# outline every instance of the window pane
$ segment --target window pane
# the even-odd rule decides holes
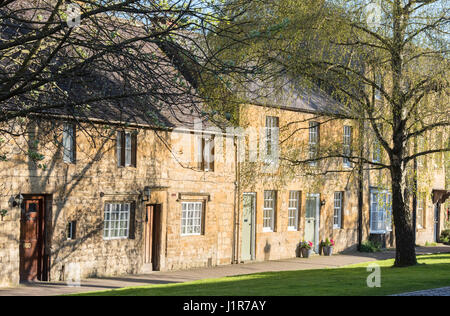
[[[318,144],[318,140],[319,126],[317,122],[309,122],[309,159],[315,159],[317,156]],[[313,161],[309,164],[313,166],[316,165],[316,161]]]
[[[130,212],[131,203],[109,203],[105,205],[104,228],[104,238],[124,238],[128,237],[128,232]]]
[[[182,202],[182,209],[181,234],[184,235],[194,234],[195,235],[200,235],[202,230],[202,218],[203,202]]]
[[[288,228],[292,230],[293,229],[297,230],[298,228],[298,217],[299,207],[300,201],[299,203],[300,192],[298,191],[290,191],[289,193],[289,197],[288,218]]]
[[[270,230],[273,231],[274,229],[275,206],[275,192],[277,191],[270,190],[266,190],[268,191],[264,191],[264,202],[263,217],[264,227],[266,230]]]
[[[74,160],[74,126],[71,124],[64,124],[63,129],[63,158],[65,162],[73,162]]]
[[[125,136],[125,148],[126,146],[125,155],[125,163],[127,166],[131,165],[131,152],[132,148],[131,141],[131,135],[130,133],[126,133]]]
[[[343,193],[341,192],[335,192],[334,197],[334,227],[337,228],[341,228],[342,210],[342,204]]]
[[[122,156],[122,132],[117,132],[116,145],[117,164],[118,166],[122,166],[123,165]]]

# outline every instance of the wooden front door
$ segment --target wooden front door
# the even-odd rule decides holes
[[[244,261],[254,260],[255,256],[255,227],[254,223],[255,221],[255,217],[256,193],[243,193],[243,212],[242,235],[242,251],[241,260]]]
[[[439,202],[435,204],[434,209],[434,240],[435,242],[439,242],[440,240],[440,215],[441,207],[440,209],[440,204]]]
[[[152,263],[152,270],[156,271],[160,270],[160,257],[161,235],[161,204],[156,204],[154,205],[147,205],[146,209],[145,230],[145,236],[144,263],[148,264]]]
[[[44,198],[39,196],[26,199],[24,199],[21,213],[20,238],[20,247],[19,251],[20,261],[20,281],[28,281],[43,280],[42,276],[44,268],[44,223]]]

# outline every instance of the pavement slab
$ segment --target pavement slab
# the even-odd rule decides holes
[[[391,296],[450,296],[450,287],[442,287],[444,288],[440,288],[425,290],[412,292],[404,293],[393,295]]]

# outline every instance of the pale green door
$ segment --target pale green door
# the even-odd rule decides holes
[[[255,247],[255,215],[256,193],[243,193],[243,206],[242,229],[242,239],[241,260],[246,261],[253,260],[255,255],[254,251]]]
[[[319,221],[320,215],[319,206],[320,208],[319,201],[319,194],[308,194],[306,201],[305,224],[305,233],[304,237],[305,241],[311,241],[314,246],[313,248],[316,253],[319,249]]]

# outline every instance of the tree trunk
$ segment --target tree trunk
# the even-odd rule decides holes
[[[406,186],[406,173],[402,165],[394,164],[391,169],[392,185],[392,208],[395,228],[396,248],[396,256],[394,265],[397,267],[402,267],[411,266],[417,264],[415,248],[414,231],[410,214],[408,201],[409,199],[408,189]]]
[[[403,54],[406,25],[404,22],[404,12],[400,0],[393,1],[393,45],[391,51],[392,91],[392,100],[393,148],[390,153],[392,189],[392,209],[395,229],[396,247],[396,253],[395,266],[400,267],[411,266],[417,264],[415,249],[414,231],[409,206],[409,193],[410,189],[407,181],[406,164],[403,159],[407,147],[405,133],[407,118],[403,116],[407,113],[404,95],[402,89],[404,84],[403,79]]]

